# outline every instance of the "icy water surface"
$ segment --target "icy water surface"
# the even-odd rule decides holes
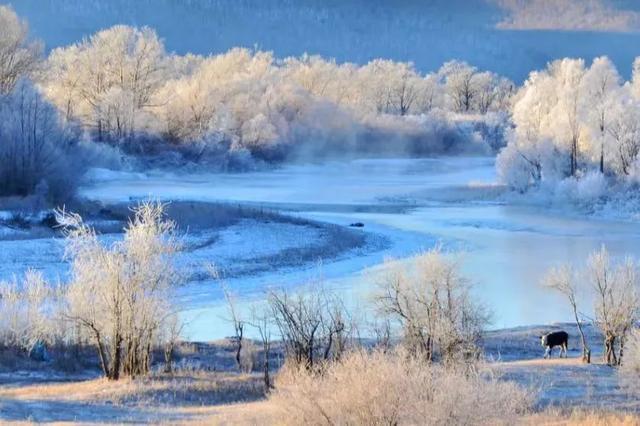
[[[392,244],[386,249],[362,255],[354,254],[313,267],[246,278],[229,283],[240,291],[244,308],[264,297],[264,290],[271,286],[297,286],[306,281],[319,278],[338,291],[346,302],[357,312],[372,312],[369,305],[375,286],[375,274],[386,257],[404,258],[440,243],[447,249],[462,250],[466,275],[477,284],[476,293],[494,312],[494,328],[570,320],[562,300],[540,287],[540,280],[548,268],[561,262],[582,262],[590,252],[605,244],[615,257],[630,254],[640,257],[640,224],[585,218],[537,208],[509,206],[492,201],[498,189],[490,186],[495,180],[493,158],[446,158],[421,160],[359,160],[307,166],[289,166],[270,172],[219,175],[213,174],[183,175],[152,174],[144,175],[96,171],[82,191],[89,197],[112,202],[151,196],[168,199],[239,202],[286,210],[305,217],[347,225],[357,221],[365,223],[364,231],[384,235]],[[218,291],[213,291],[210,284],[187,285],[181,292],[193,339],[219,338],[229,334],[229,324],[219,320],[226,309]]]

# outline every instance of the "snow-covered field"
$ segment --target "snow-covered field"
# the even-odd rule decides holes
[[[0,373],[0,419],[7,421],[104,423],[136,423],[170,424],[192,422],[196,424],[245,424],[266,423],[264,415],[259,414],[266,403],[259,387],[259,372],[250,375],[234,372],[233,347],[227,343],[219,341],[199,344],[185,352],[180,364],[185,367],[169,379],[160,375],[152,378],[111,382],[96,378],[97,372],[55,373],[48,369]],[[599,364],[601,338],[588,326],[587,335],[594,352],[594,364],[586,365],[579,362],[580,347],[575,326],[568,324],[557,324],[553,326],[530,326],[489,332],[485,339],[484,348],[489,365],[501,379],[514,381],[527,386],[535,393],[534,404],[536,413],[553,406],[568,411],[575,409],[627,410],[638,413],[640,407],[637,400],[628,396],[618,382],[617,369]],[[541,332],[563,329],[569,332],[569,358],[542,359],[543,350],[540,346],[538,336]],[[215,366],[215,371],[193,370],[190,366]],[[282,355],[278,345],[273,355],[275,364]]]

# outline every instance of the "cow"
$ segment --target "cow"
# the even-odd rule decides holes
[[[564,331],[559,331],[555,332],[551,332],[540,336],[541,344],[545,349],[544,359],[549,358],[554,347],[559,346],[560,350],[559,356],[562,357],[563,352],[566,359],[567,355],[568,341],[568,333]]]

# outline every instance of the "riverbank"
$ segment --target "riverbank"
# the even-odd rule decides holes
[[[153,374],[147,378],[109,382],[99,377],[99,372],[96,368],[80,369],[72,372],[53,369],[48,363],[18,360],[12,369],[0,371],[0,421],[121,424],[126,423],[183,424],[268,424],[273,422],[273,412],[262,385],[260,351],[256,342],[253,365],[247,371],[239,373],[235,365],[233,344],[228,339],[211,342],[182,342],[178,347],[173,373],[163,373],[163,364],[158,360],[154,365]],[[514,381],[535,394],[532,412],[522,419],[571,417],[575,413],[640,413],[640,402],[628,394],[618,383],[617,369],[598,363],[599,335],[588,329],[587,336],[594,349],[594,364],[588,365],[578,362],[579,348],[575,327],[569,323],[493,331],[486,334],[484,346],[485,366],[503,381]],[[570,332],[569,358],[544,360],[537,336],[540,332],[561,329]],[[271,361],[274,376],[282,363],[282,346],[274,341]],[[86,360],[98,361],[92,353],[85,352]],[[498,351],[509,355],[502,359],[494,358]],[[7,353],[2,353],[2,359],[6,360]]]

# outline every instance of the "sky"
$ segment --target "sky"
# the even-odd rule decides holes
[[[216,54],[237,46],[257,48],[274,51],[277,57],[296,56],[306,53],[334,58],[338,61],[363,63],[379,57],[412,62],[423,72],[434,71],[451,58],[465,60],[480,68],[497,72],[521,83],[532,70],[543,68],[550,61],[559,57],[583,57],[588,61],[597,56],[608,55],[625,77],[629,76],[633,59],[640,51],[640,2],[632,0],[135,0],[0,0],[13,6],[20,15],[28,20],[34,35],[44,40],[46,47],[50,49],[78,41],[101,29],[117,24],[154,27],[164,40],[168,50],[178,53]]]

